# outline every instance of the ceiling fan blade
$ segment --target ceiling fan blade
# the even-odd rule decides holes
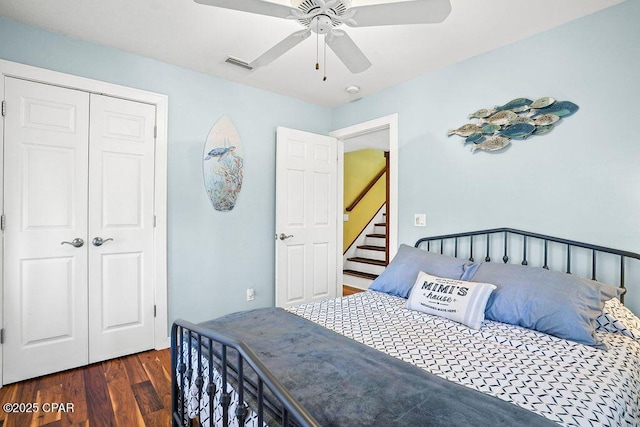
[[[451,5],[449,0],[415,0],[411,1],[397,2],[352,7],[348,10],[356,12],[351,20],[344,21],[346,24],[353,27],[358,27],[392,25],[417,24],[439,23],[445,20],[451,11]]]
[[[305,29],[293,33],[268,50],[249,64],[253,68],[265,66],[269,64],[282,55],[297,45],[310,36],[311,33],[309,29]]]
[[[348,35],[347,33],[341,30],[334,29],[331,33],[326,36],[326,43],[351,72],[355,74],[363,72],[369,68],[372,64]]]
[[[196,3],[224,8],[258,14],[282,18],[286,18],[292,15],[292,7],[290,7],[266,1],[258,0],[194,0]]]

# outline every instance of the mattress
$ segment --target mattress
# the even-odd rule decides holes
[[[513,403],[565,426],[636,426],[640,424],[640,330],[640,321],[616,301],[607,302],[607,308],[619,317],[628,319],[627,328],[604,325],[596,333],[599,340],[606,344],[607,350],[598,349],[520,327],[487,320],[479,331],[444,318],[406,309],[406,299],[374,291],[368,291],[345,297],[291,307],[289,311],[362,343],[417,366],[441,377]]]
[[[640,426],[640,320],[616,300],[607,302],[604,315],[598,319],[597,339],[606,344],[607,350],[599,349],[520,327],[486,320],[479,331],[447,319],[406,309],[406,299],[374,291],[368,291],[349,296],[290,307],[288,311],[352,339],[414,365],[440,377],[512,403],[564,426]],[[209,425],[209,400],[205,393],[199,391],[193,378],[184,378],[183,388],[188,391],[184,401],[188,416],[192,418],[198,416],[202,425]],[[218,403],[223,386],[219,372],[214,368],[217,393],[214,399],[214,425],[222,425],[222,412]],[[232,395],[229,424],[238,425],[235,415],[237,396],[231,385],[227,383],[227,391]],[[192,367],[198,364],[198,353],[194,347],[182,346],[184,360],[191,359]],[[250,410],[245,425],[258,426],[257,415]],[[209,367],[206,358],[201,358],[203,377],[208,378]]]

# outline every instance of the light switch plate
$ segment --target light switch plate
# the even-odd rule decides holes
[[[423,214],[415,214],[414,217],[414,226],[419,227],[426,227],[426,214],[422,213]]]

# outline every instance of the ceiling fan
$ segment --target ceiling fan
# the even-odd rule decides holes
[[[325,36],[325,46],[329,46],[337,56],[352,73],[361,73],[368,69],[372,64],[345,31],[338,28],[343,24],[352,27],[438,23],[443,21],[451,11],[450,0],[418,0],[358,6],[351,7],[351,0],[291,0],[291,7],[262,0],[195,0],[196,3],[281,18],[297,20],[305,28],[291,34],[251,62],[241,64],[250,69],[266,66],[313,34]]]

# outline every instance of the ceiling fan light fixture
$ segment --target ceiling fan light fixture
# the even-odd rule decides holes
[[[352,86],[349,86],[345,89],[347,93],[351,94],[352,95],[358,94],[360,90],[360,87],[355,85],[350,85]]]
[[[339,27],[344,24],[350,27],[365,27],[391,25],[422,24],[442,22],[451,12],[450,0],[407,0],[351,7],[351,0],[290,0],[291,6],[260,0],[193,0],[199,3],[212,6],[279,18],[296,20],[305,28],[291,34],[251,62],[239,61],[235,58],[229,58],[227,62],[246,69],[261,67],[269,64],[310,36],[312,32],[325,36],[325,43],[336,55],[341,62],[354,74],[361,73],[369,69],[372,64],[350,36]]]

